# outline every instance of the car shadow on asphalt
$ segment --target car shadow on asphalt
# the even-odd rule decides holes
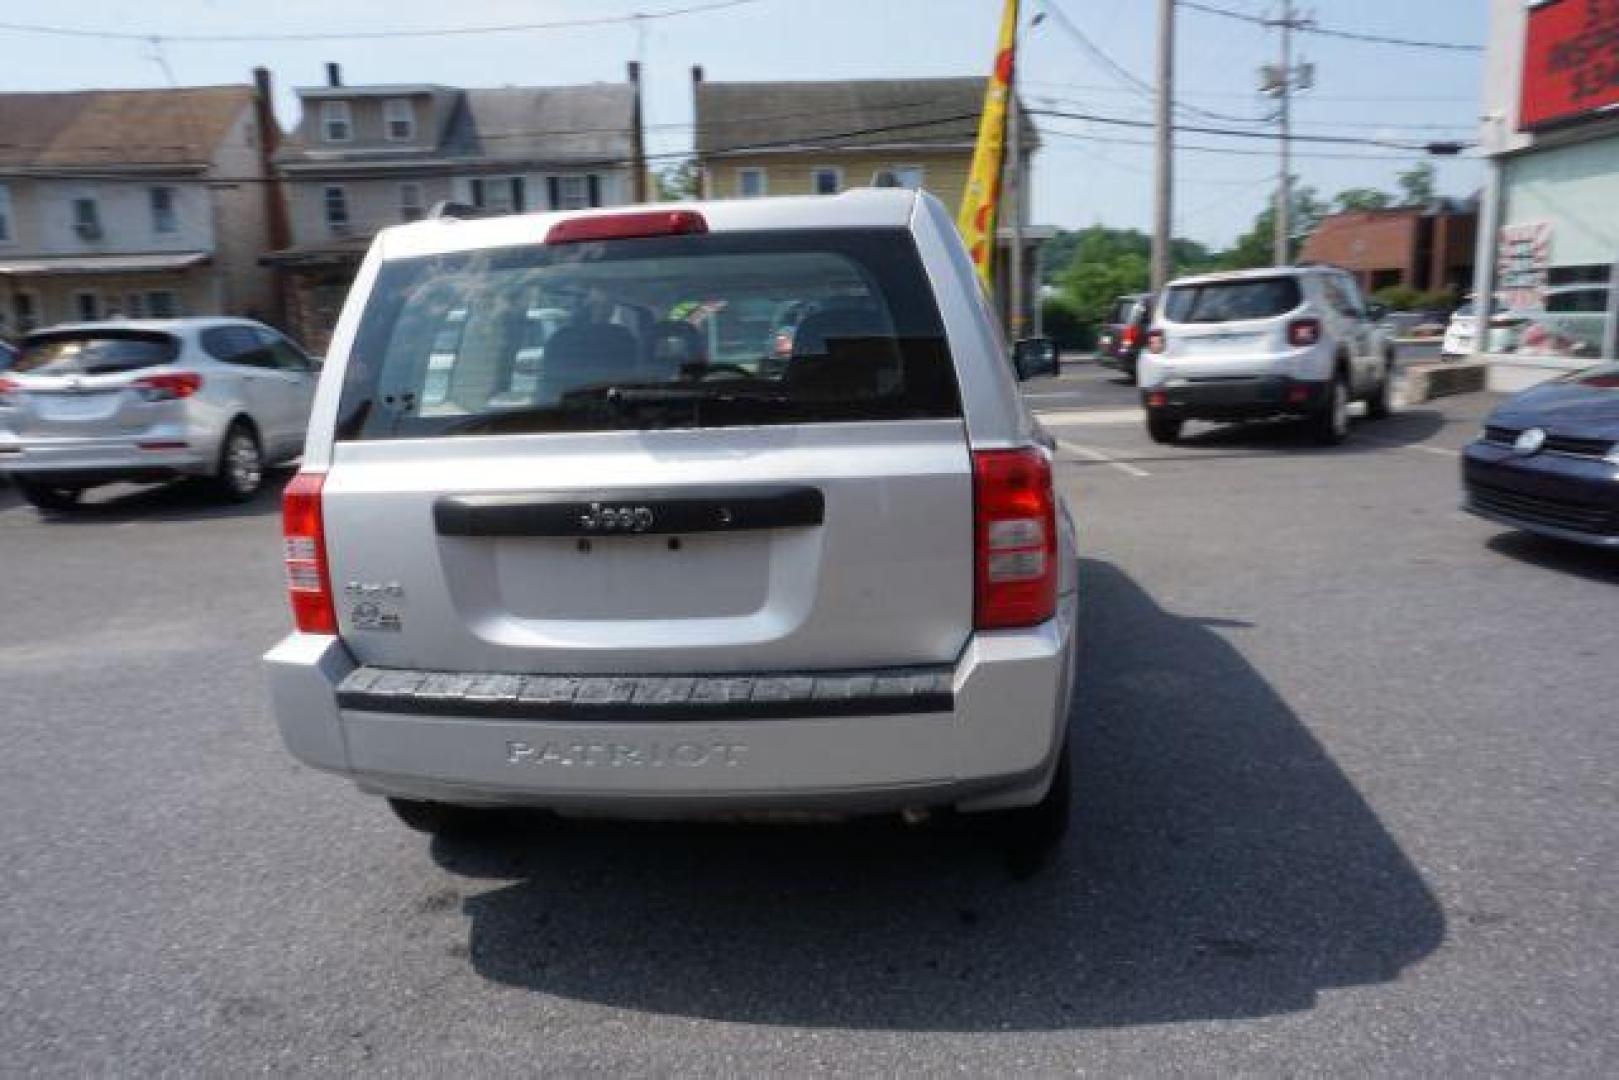
[[[1359,417],[1352,419],[1349,436],[1340,445],[1329,447],[1316,444],[1307,425],[1301,421],[1288,419],[1191,427],[1178,444],[1186,448],[1251,448],[1313,455],[1369,453],[1424,443],[1445,428],[1448,422],[1444,413],[1432,409],[1414,408],[1394,413],[1380,420]]]
[[[34,511],[42,523],[54,526],[99,526],[128,522],[162,522],[266,516],[279,513],[281,491],[294,473],[291,469],[275,468],[266,472],[263,486],[253,498],[241,503],[225,502],[199,481],[176,481],[153,485],[118,484],[92,490],[72,509],[64,511]],[[0,510],[15,508],[30,510],[12,485],[0,486]]]
[[[1598,548],[1509,529],[1491,537],[1486,543],[1487,547],[1498,554],[1545,569],[1578,576],[1600,583],[1619,584],[1619,550]]]
[[[465,899],[473,969],[494,982],[613,1007],[736,1022],[838,1028],[973,1031],[1061,1029],[1269,1015],[1310,1009],[1324,989],[1388,982],[1439,947],[1446,929],[1440,908],[1409,860],[1299,718],[1229,643],[1201,619],[1166,612],[1118,567],[1088,559],[1082,565],[1083,654],[1072,728],[1078,793],[1074,831],[1059,861],[1030,880],[1016,881],[965,832],[892,826],[734,827],[522,821],[509,831],[475,840],[437,839],[432,855],[453,874],[508,882]]]

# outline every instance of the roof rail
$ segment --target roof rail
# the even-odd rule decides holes
[[[433,220],[446,219],[456,220],[465,219],[473,219],[487,216],[485,211],[477,207],[462,203],[448,200],[442,200],[432,206],[426,217]]]

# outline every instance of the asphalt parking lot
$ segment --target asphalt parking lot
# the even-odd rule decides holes
[[[1198,429],[1174,448],[1148,442],[1128,386],[1084,363],[1025,388],[1060,443],[1060,477],[1082,528],[1083,652],[1073,727],[1079,795],[1073,836],[1058,865],[1021,884],[955,834],[880,826],[780,829],[525,823],[482,841],[429,841],[400,827],[382,804],[296,764],[282,751],[265,703],[257,656],[285,629],[275,497],[225,509],[184,488],[119,489],[71,516],[44,519],[0,487],[0,815],[0,1060],[16,1074],[296,1072],[702,1074],[1373,1073],[1608,1075],[1619,1050],[1612,1019],[1619,996],[1618,559],[1512,534],[1457,511],[1457,454],[1494,400],[1477,394],[1411,407],[1325,450],[1286,425]]]

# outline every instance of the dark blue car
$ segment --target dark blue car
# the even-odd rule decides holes
[[[1569,541],[1619,549],[1619,364],[1608,364],[1537,386],[1504,402],[1489,417],[1481,437],[1466,448],[1464,460],[1465,509],[1491,521]]]

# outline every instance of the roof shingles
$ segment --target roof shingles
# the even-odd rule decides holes
[[[253,88],[244,85],[142,90],[102,90],[38,93],[0,93],[0,168],[35,169],[144,165],[207,166],[227,133],[253,101]]]
[[[707,157],[762,148],[874,149],[881,147],[965,147],[975,143],[986,83],[983,77],[784,82],[698,82],[695,87],[698,155]],[[1037,147],[1038,134],[1026,114],[1021,118],[1025,150]]]

